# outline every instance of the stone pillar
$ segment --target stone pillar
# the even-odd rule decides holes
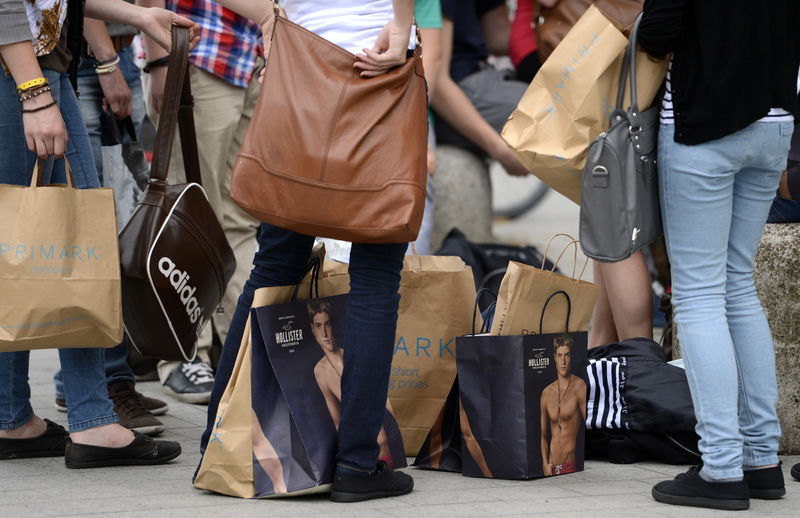
[[[483,159],[472,153],[453,146],[441,145],[436,148],[438,167],[433,178],[434,188],[434,204],[433,227],[431,238],[431,250],[436,251],[451,228],[458,227],[469,240],[476,242],[488,242],[492,240],[491,228],[492,224],[492,195],[490,179],[487,163]]]
[[[755,261],[755,284],[773,335],[779,395],[778,404],[778,414],[783,432],[779,448],[781,453],[795,455],[800,453],[800,224],[767,224],[761,239]]]

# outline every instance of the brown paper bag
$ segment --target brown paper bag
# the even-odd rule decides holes
[[[502,136],[524,166],[549,186],[576,203],[580,202],[581,178],[589,145],[595,137],[610,127],[609,117],[615,106],[624,51],[628,39],[592,4],[543,64],[517,107],[504,126]],[[656,60],[640,50],[637,54],[637,92],[640,109],[649,108],[665,76],[669,60]],[[623,107],[631,105],[628,91]]]
[[[50,348],[91,347],[112,347],[122,342],[123,328],[121,306],[120,267],[113,191],[109,188],[76,189],[67,163],[68,185],[38,186],[39,168],[35,169],[30,187],[0,184],[0,339],[0,352]]]
[[[588,330],[594,306],[600,286],[580,279],[588,262],[588,258],[576,278],[577,265],[574,259],[572,275],[568,277],[557,273],[511,261],[501,284],[490,334],[495,335],[514,335],[564,332],[564,316],[567,312],[566,299],[562,297],[555,297],[548,305],[548,311],[543,314],[544,305],[550,295],[561,289],[567,293],[571,302],[571,310],[569,314],[568,327],[569,332]],[[556,266],[570,247],[574,247],[574,258],[577,259],[578,240],[572,239],[562,250],[555,262]],[[566,236],[566,234],[557,234],[550,239],[545,250],[546,257],[551,242],[557,236]],[[542,330],[538,329],[542,317]]]
[[[253,467],[251,369],[251,326],[248,318],[232,375],[220,400],[213,430],[194,483],[195,487],[242,498],[255,498]],[[349,277],[346,272],[346,265],[325,262],[318,284],[320,296],[331,296],[347,293],[349,289]],[[295,286],[261,288],[255,292],[252,307],[259,307],[291,301]],[[297,300],[305,300],[309,297],[310,275],[303,280],[297,291]],[[320,255],[324,258],[324,247]]]
[[[455,351],[455,337],[470,332],[472,324],[472,309],[476,294],[472,271],[460,258],[451,256],[425,256],[414,255],[406,257],[399,290],[401,295],[398,322],[389,388],[389,396],[403,439],[407,456],[416,456],[427,435],[444,405],[456,374]]]

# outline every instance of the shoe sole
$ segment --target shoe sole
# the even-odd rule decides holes
[[[67,468],[74,469],[94,468],[103,467],[134,465],[153,465],[162,464],[174,459],[181,454],[181,449],[170,455],[156,459],[143,459],[139,458],[131,459],[101,459],[85,461],[75,461],[65,458],[65,464]]]
[[[668,504],[708,508],[724,510],[747,510],[750,506],[749,500],[725,499],[719,499],[695,496],[679,496],[662,493],[654,488],[652,488],[652,497],[657,501]]]
[[[68,411],[66,406],[61,405],[57,403],[54,404],[55,409],[61,412],[66,412]]]
[[[750,498],[768,500],[774,500],[782,498],[786,493],[786,491],[784,487],[776,489],[749,489],[749,494]]]
[[[165,404],[164,406],[156,408],[149,408],[145,407],[152,415],[156,416],[166,414],[169,409],[169,405]]]
[[[206,393],[179,393],[173,390],[165,385],[164,389],[166,393],[184,402],[194,404],[208,404],[210,397],[210,392]]]
[[[51,450],[44,450],[42,451],[34,451],[14,453],[10,453],[4,452],[0,453],[0,460],[7,460],[20,459],[33,458],[56,457],[63,457],[65,452],[55,452]]]
[[[404,488],[400,490],[390,491],[380,491],[365,493],[342,492],[334,490],[331,493],[331,500],[335,502],[356,502],[374,499],[398,496],[410,493],[413,488],[413,482],[408,488]]]

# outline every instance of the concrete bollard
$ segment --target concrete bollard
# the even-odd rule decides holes
[[[773,335],[779,396],[777,409],[782,429],[782,435],[779,447],[780,453],[794,455],[800,452],[800,224],[767,224],[761,238],[755,261],[754,281]]]
[[[490,242],[492,238],[491,230],[492,222],[492,192],[487,162],[473,153],[453,146],[441,145],[436,148],[438,167],[433,178],[434,188],[434,204],[433,227],[431,238],[431,250],[437,250],[451,228],[458,227],[469,240],[476,242]]]

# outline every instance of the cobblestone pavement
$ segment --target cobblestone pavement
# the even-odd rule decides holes
[[[180,441],[185,451],[174,461],[164,466],[67,470],[59,458],[0,461],[0,517],[86,516],[198,518],[205,517],[322,516],[457,517],[498,516],[584,516],[618,518],[624,516],[720,516],[719,511],[674,507],[657,503],[650,497],[650,488],[654,483],[674,476],[686,468],[649,463],[618,465],[588,461],[584,472],[546,479],[526,481],[513,481],[466,478],[456,474],[408,469],[415,478],[415,490],[407,496],[354,504],[333,504],[325,496],[253,501],[232,498],[193,489],[190,479],[199,460],[198,445],[205,418],[205,406],[185,404],[164,394],[156,381],[138,384],[140,392],[169,401],[170,411],[161,418],[167,428],[161,438]],[[56,351],[33,351],[31,359],[31,382],[34,408],[39,415],[66,425],[66,415],[54,409],[51,377],[59,365]],[[750,513],[755,516],[797,517],[800,504],[800,483],[790,479],[789,469],[800,457],[783,457],[788,496],[776,502],[752,501]]]

